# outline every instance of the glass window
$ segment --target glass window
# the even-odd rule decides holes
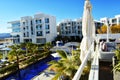
[[[23,22],[23,25],[25,25],[25,22]]]
[[[26,26],[26,29],[28,29],[28,26]]]
[[[50,32],[51,31],[46,31],[46,34],[49,34]]]
[[[25,31],[25,27],[23,27],[24,32]]]
[[[38,25],[40,26],[36,26],[37,31],[38,30],[41,30],[42,29],[42,25]]]
[[[81,34],[81,31],[78,31],[78,34]]]
[[[61,29],[63,30],[64,28],[62,25]]]
[[[64,31],[62,31],[62,34],[64,34]]]
[[[63,24],[60,25],[63,26]]]
[[[12,27],[20,27],[20,22],[16,22],[18,23],[14,23],[13,22]]]
[[[25,37],[25,33],[23,33],[24,38]]]
[[[120,23],[120,17],[119,19],[119,25]]]
[[[43,36],[43,35],[42,31],[38,31],[37,34],[37,36]]]
[[[70,22],[67,24],[72,24]]]
[[[49,23],[49,18],[45,18],[45,23]]]
[[[12,29],[12,32],[20,32],[20,28],[14,28],[16,29]]]
[[[42,20],[40,19],[38,20],[36,20],[36,24],[38,24],[42,22]]]
[[[46,41],[46,39],[42,38],[44,39],[41,38],[36,39],[36,42],[39,43],[45,43]]]
[[[66,26],[65,29],[68,29]]]
[[[38,22],[36,19],[36,24]]]
[[[50,29],[49,25],[45,25],[45,29]]]
[[[38,20],[38,24],[39,23],[43,22],[40,20],[42,19]]]
[[[78,26],[78,29],[80,29],[80,26]]]
[[[29,32],[27,32],[27,37],[29,37]]]

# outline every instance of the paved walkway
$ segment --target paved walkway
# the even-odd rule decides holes
[[[99,80],[113,80],[113,76],[112,67],[112,63],[108,62],[100,62],[99,65]]]
[[[55,73],[51,72],[43,71],[45,72],[43,72],[39,75],[33,78],[32,80],[50,80],[54,77]]]

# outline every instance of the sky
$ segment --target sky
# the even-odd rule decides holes
[[[0,33],[6,33],[11,32],[10,25],[8,22],[18,20],[20,20],[20,17],[27,16],[34,16],[34,14],[39,13],[43,13],[51,15],[56,16],[56,22],[58,23],[65,19],[73,19],[81,18],[83,14],[84,0],[0,0]],[[96,20],[100,20],[100,18],[106,17],[111,18],[115,16],[120,14],[120,0],[90,0],[90,1],[92,5],[92,15],[95,21]]]

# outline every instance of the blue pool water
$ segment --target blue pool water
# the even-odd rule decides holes
[[[5,80],[12,80],[10,79],[19,80],[30,80],[35,76],[39,74],[41,72],[47,68],[48,68],[49,65],[47,63],[52,60],[57,60],[60,58],[55,58],[51,56],[50,56],[46,58],[42,60],[41,60],[38,62],[27,67],[28,68],[22,69],[20,71],[20,77],[18,76],[18,72],[15,73],[7,77]]]

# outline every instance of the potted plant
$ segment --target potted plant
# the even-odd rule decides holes
[[[113,58],[113,74],[114,80],[119,80],[120,78],[120,49],[116,49],[115,52],[115,56]]]

